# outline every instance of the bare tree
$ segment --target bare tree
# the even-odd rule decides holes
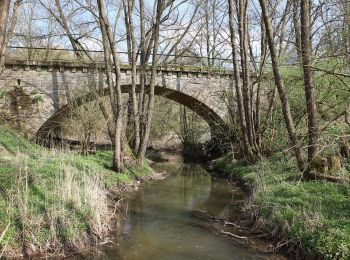
[[[140,139],[140,146],[138,150],[137,156],[138,160],[142,163],[144,159],[146,151],[148,139],[149,139],[151,124],[153,109],[154,104],[154,100],[155,82],[157,74],[158,54],[159,33],[159,29],[163,11],[164,9],[164,0],[157,0],[156,5],[157,5],[156,10],[156,14],[155,19],[153,22],[153,42],[152,63],[151,76],[148,95],[147,116],[145,121],[145,125],[143,134]],[[145,66],[142,67],[145,68]]]
[[[102,37],[103,46],[104,50],[104,57],[106,65],[105,70],[106,70],[107,82],[109,88],[110,98],[111,105],[114,118],[115,125],[114,134],[114,147],[113,168],[116,172],[120,172],[123,170],[122,145],[122,123],[123,119],[122,112],[122,94],[120,82],[120,66],[119,62],[118,53],[116,49],[115,37],[113,36],[108,18],[106,14],[105,6],[102,0],[97,0],[99,15],[99,19]],[[113,81],[113,77],[112,70],[114,74],[114,83]]]
[[[15,27],[17,23],[18,15],[18,10],[21,4],[22,4],[22,0],[17,0],[13,2],[12,15],[10,23],[6,33],[6,37],[5,44],[6,46],[13,35]]]
[[[0,72],[5,63],[5,56],[6,44],[7,28],[8,18],[10,6],[10,0],[2,0],[4,1],[0,1]]]
[[[233,77],[234,79],[234,84],[236,95],[239,119],[241,129],[244,154],[246,158],[246,160],[250,161],[251,153],[247,133],[247,129],[245,115],[243,105],[243,101],[242,92],[240,84],[240,79],[238,63],[237,59],[236,40],[236,34],[234,26],[234,5],[233,0],[228,0],[229,4],[229,22],[231,37],[232,58],[234,73]]]
[[[266,0],[259,0],[260,5],[262,10],[262,16],[265,26],[272,64],[273,71],[275,84],[278,90],[280,100],[282,104],[282,108],[284,119],[288,132],[289,138],[294,150],[295,156],[297,160],[298,166],[300,171],[305,172],[305,162],[303,152],[298,138],[296,132],[293,119],[291,114],[290,107],[286,92],[284,87],[282,78],[280,72],[279,66],[279,62],[277,58],[277,52],[275,48],[273,33],[270,16],[268,11],[267,6]]]
[[[293,21],[295,38],[295,42],[297,53],[298,59],[301,63],[302,62],[301,47],[301,37],[300,28],[299,9],[299,4],[300,0],[292,0],[293,6]]]
[[[137,45],[135,37],[135,31],[134,26],[135,28],[133,17],[133,11],[135,7],[135,0],[123,0],[122,3],[123,3],[125,20],[125,25],[127,33],[127,42],[129,57],[129,62],[131,65],[131,91],[130,95],[131,105],[131,120],[133,128],[133,140],[131,144],[133,149],[134,154],[137,154],[140,144],[140,123],[138,109],[138,103],[136,90],[137,72]]]
[[[73,34],[67,18],[64,12],[63,8],[61,4],[62,1],[56,0],[54,1],[58,14],[48,5],[47,4],[40,1],[41,5],[50,13],[62,28],[65,32],[65,36],[68,37],[69,40],[74,51],[78,59],[83,59],[85,54],[88,59],[92,60],[91,56],[90,55],[81,43],[79,39],[82,36],[76,37]]]
[[[308,162],[311,163],[313,159],[314,159],[318,152],[318,129],[317,118],[316,103],[314,91],[314,85],[312,76],[311,63],[311,36],[310,29],[311,31],[310,18],[310,0],[302,0],[300,9],[301,39],[301,45],[302,61],[304,77],[304,82],[308,122]]]

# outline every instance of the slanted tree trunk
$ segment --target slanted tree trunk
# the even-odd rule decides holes
[[[310,0],[301,0],[300,10],[301,37],[301,41],[302,61],[304,78],[304,82],[306,102],[307,117],[308,119],[308,163],[310,164],[317,154],[318,152],[318,134],[317,113],[315,96],[314,91],[314,85],[312,76],[311,63],[311,36],[310,29],[311,31],[310,22]]]
[[[17,23],[18,13],[18,9],[22,2],[22,0],[16,0],[13,5],[12,11],[12,15],[10,24],[8,28],[7,29],[5,42],[5,46],[7,46],[8,43],[13,34],[15,26]]]
[[[4,0],[0,1],[0,74],[5,63],[5,57],[6,43],[7,29],[7,25],[9,12],[10,4],[10,0]]]
[[[57,17],[52,11],[51,13],[59,23],[61,25],[70,41],[72,46],[75,51],[76,54],[79,59],[83,59],[83,57],[80,51],[79,52],[80,44],[79,42],[75,40],[68,25],[68,22],[64,14],[59,0],[55,0],[55,4],[57,9],[58,9],[59,17]]]
[[[278,90],[279,95],[282,106],[282,108],[284,119],[287,129],[289,138],[294,150],[295,156],[297,160],[299,171],[304,172],[305,170],[305,161],[303,152],[298,139],[294,125],[293,119],[291,115],[290,107],[286,92],[283,83],[279,68],[279,64],[278,60],[277,53],[274,42],[273,31],[270,17],[269,13],[267,9],[267,5],[266,0],[259,0],[260,5],[262,10],[262,16],[264,21],[266,32],[267,39],[270,52],[275,84]]]
[[[288,21],[288,15],[290,11],[292,1],[295,1],[293,0],[288,0],[281,19],[279,23],[276,27],[276,31],[274,33],[275,37],[279,37],[278,45],[277,58],[280,63],[283,57],[286,50],[287,45],[283,46],[284,41],[286,41],[285,37],[286,33],[285,28]],[[275,105],[276,93],[276,85],[272,91],[272,92],[268,102],[268,109],[264,121],[260,127],[260,131],[259,132],[261,136],[260,138],[263,138],[264,134],[268,127],[272,119],[272,113],[274,109]],[[265,39],[265,45],[267,44],[265,28],[261,30],[264,31]],[[264,57],[266,60],[266,53],[267,55],[266,51]],[[263,24],[263,19],[262,22]]]
[[[84,58],[84,54],[89,60],[92,60],[92,58],[88,52],[81,43],[73,34],[68,22],[67,18],[64,13],[61,4],[62,1],[56,0],[55,1],[55,5],[57,9],[58,13],[58,16],[55,11],[48,7],[47,4],[40,1],[41,5],[51,14],[60,26],[61,26],[69,40],[71,44],[75,54],[80,61]]]
[[[184,31],[181,35],[173,45],[167,53],[165,57],[163,62],[166,63],[169,59],[171,54],[175,52],[176,54],[178,45],[182,43],[185,36],[187,36],[188,33],[192,26],[193,26],[194,20],[199,9],[200,3],[202,2],[199,2],[196,6],[194,11],[189,22]],[[175,55],[175,58],[177,58],[177,55]]]
[[[112,123],[113,123],[113,118],[111,118],[102,100],[98,102],[100,110],[101,111],[105,119],[108,133],[108,135],[110,139],[112,144],[114,144],[114,131]]]

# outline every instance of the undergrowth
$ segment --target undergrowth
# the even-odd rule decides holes
[[[146,165],[142,167],[130,167],[123,173],[117,174],[109,169],[113,154],[109,151],[100,151],[95,155],[83,156],[66,151],[48,150],[32,143],[12,132],[0,127],[0,255],[17,256],[21,254],[29,255],[40,253],[62,254],[66,252],[80,251],[90,245],[95,244],[106,236],[110,228],[113,215],[113,207],[115,203],[111,204],[110,191],[119,185],[130,183],[136,178],[151,174],[152,170]]]
[[[286,154],[279,153],[254,165],[231,164],[229,156],[216,161],[214,167],[218,170],[228,175],[232,174],[243,185],[249,189],[251,194],[247,209],[258,217],[260,225],[273,236],[294,249],[300,250],[305,255],[320,256],[325,259],[350,259],[350,188],[348,184],[339,184],[323,181],[301,181],[301,175],[296,167],[296,162]],[[345,167],[349,175],[349,163]]]

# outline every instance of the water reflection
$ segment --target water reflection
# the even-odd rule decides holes
[[[247,249],[213,233],[205,227],[208,221],[192,215],[193,211],[199,209],[207,211],[210,215],[218,215],[223,212],[228,212],[231,204],[232,196],[232,188],[224,181],[212,179],[200,165],[176,164],[163,163],[155,166],[174,173],[174,175],[164,180],[144,185],[140,190],[127,194],[125,206],[129,211],[128,216],[123,223],[123,233],[118,246],[112,245],[107,248],[102,258],[111,259],[226,259],[258,259],[263,255],[251,249]]]

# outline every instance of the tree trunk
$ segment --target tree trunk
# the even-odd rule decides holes
[[[238,108],[239,119],[241,131],[242,133],[243,151],[245,158],[248,162],[251,160],[251,153],[247,133],[247,129],[245,115],[243,105],[243,101],[242,92],[240,84],[240,78],[237,59],[237,52],[235,44],[236,44],[236,35],[234,25],[234,9],[233,0],[228,0],[229,4],[229,18],[230,34],[232,53],[232,57],[234,74],[233,76]]]
[[[133,15],[134,5],[134,0],[127,0],[127,5],[124,0],[123,0],[125,19],[127,34],[129,60],[131,64],[131,81],[132,85],[131,90],[131,117],[133,137],[132,148],[134,154],[137,155],[140,143],[140,123],[139,118],[137,98],[136,91],[137,63],[137,49],[135,36],[134,29]]]
[[[146,57],[147,49],[146,45],[145,24],[145,19],[144,0],[139,0],[140,18],[140,90],[138,102],[139,129],[140,142],[141,144],[141,139],[143,135],[144,125],[144,113],[145,93],[146,78],[147,64]],[[139,150],[139,146],[137,149]]]
[[[204,16],[205,20],[206,42],[207,61],[207,65],[209,68],[212,64],[211,65],[210,52],[210,42],[209,25],[209,0],[205,0],[205,14]]]
[[[13,34],[15,26],[17,23],[18,13],[18,9],[22,2],[22,0],[16,0],[13,5],[12,12],[12,16],[11,20],[10,25],[8,28],[6,34],[5,45],[6,47],[8,43]]]
[[[1,1],[0,2],[0,74],[2,71],[2,69],[5,64],[5,57],[6,43],[7,29],[7,25],[9,12],[10,4],[10,0],[3,0]]]
[[[261,122],[261,110],[260,112],[261,100],[260,96],[261,94],[261,87],[263,75],[263,72],[265,65],[267,53],[266,38],[266,34],[264,24],[262,20],[261,21],[261,39],[260,44],[261,42],[260,50],[261,56],[258,74],[257,77],[258,80],[256,93],[255,110],[255,115],[254,126],[256,133],[256,141],[260,152],[261,148],[262,141]]]
[[[308,121],[308,163],[310,164],[318,152],[318,134],[317,113],[315,97],[314,92],[314,87],[311,68],[311,38],[310,29],[311,31],[310,22],[310,0],[302,0],[300,9],[301,17],[301,40],[302,62],[303,66],[304,82],[306,102],[307,113]]]
[[[266,0],[259,0],[260,5],[262,10],[262,16],[265,24],[266,34],[270,52],[272,64],[275,83],[276,87],[277,87],[280,99],[282,105],[282,109],[285,123],[287,128],[290,141],[293,147],[296,159],[297,159],[298,167],[301,172],[304,172],[305,168],[305,162],[303,152],[298,139],[294,125],[293,119],[291,115],[290,107],[289,103],[283,83],[279,68],[279,64],[275,47],[271,22],[269,14],[267,8]]]
[[[55,5],[58,11],[58,15],[49,7],[44,3],[40,1],[41,5],[51,14],[60,25],[64,31],[69,40],[71,44],[75,54],[80,61],[84,58],[84,53],[89,60],[93,60],[92,59],[90,55],[86,50],[84,47],[77,38],[75,38],[70,28],[66,17],[63,11],[61,4],[62,1],[56,0],[55,1]]]
[[[295,41],[298,59],[301,63],[302,62],[301,45],[301,34],[300,29],[299,10],[299,4],[300,0],[292,0],[293,2],[293,23],[294,27]]]
[[[157,51],[158,51],[160,23],[163,10],[163,0],[157,0],[156,18],[154,22],[154,32],[153,49],[152,64],[151,77],[148,96],[147,115],[145,123],[145,130],[143,135],[140,141],[140,147],[138,151],[137,157],[140,163],[144,163],[143,162],[145,155],[151,127],[152,116],[154,104],[154,94],[157,72],[158,55]]]
[[[248,2],[245,0],[239,0],[237,8],[238,13],[238,26],[240,49],[241,65],[243,84],[242,83],[243,97],[243,104],[245,116],[247,131],[247,135],[249,143],[251,148],[254,148],[254,152],[256,152],[256,148],[254,134],[252,117],[251,88],[250,79],[249,56],[248,34],[247,21],[247,8]]]
[[[120,83],[120,67],[119,63],[118,54],[116,50],[116,44],[113,37],[106,13],[104,5],[102,0],[97,0],[102,37],[106,67],[107,83],[109,87],[110,91],[110,98],[114,119],[115,126],[114,133],[114,149],[113,164],[113,168],[116,172],[120,172],[123,170],[122,149],[122,124],[123,120],[122,113],[122,95]],[[112,76],[113,78],[112,71],[113,70],[115,78],[115,82],[113,84]]]
[[[110,116],[105,106],[102,101],[99,101],[99,106],[100,110],[102,113],[105,119],[107,127],[108,134],[110,139],[111,143],[114,144],[114,130],[112,125],[113,121],[113,120]]]

